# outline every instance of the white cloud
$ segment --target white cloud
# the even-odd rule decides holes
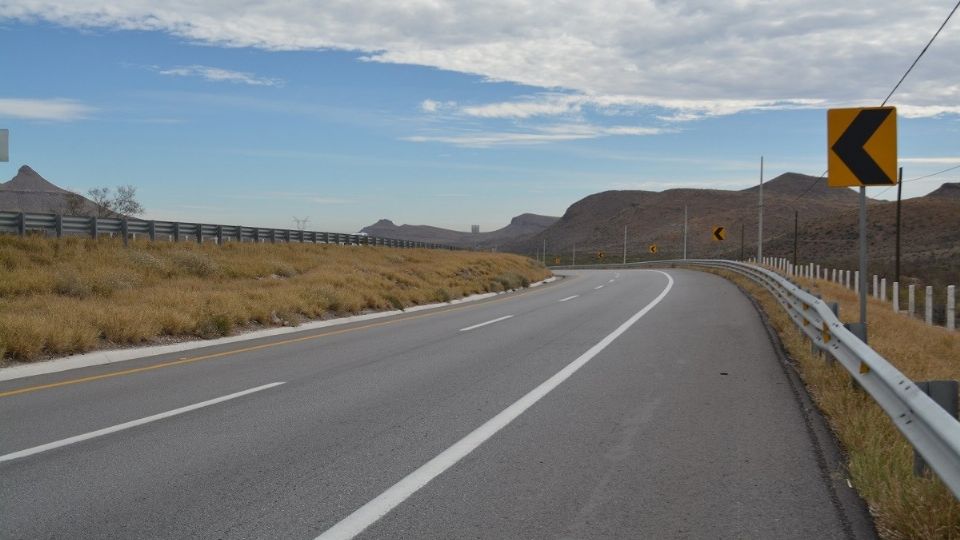
[[[940,157],[902,157],[897,160],[903,163],[930,164],[942,164],[947,165],[960,164],[960,156],[942,156]]]
[[[74,121],[86,118],[97,109],[70,99],[40,99],[18,98],[0,98],[0,117],[34,120],[55,121]]]
[[[263,77],[257,76],[251,73],[230,70],[214,67],[199,65],[191,65],[189,66],[179,66],[165,69],[155,68],[158,73],[169,76],[194,77],[199,77],[211,82],[224,82],[237,83],[255,86],[269,86],[278,87],[284,85],[284,81],[280,79]]]
[[[269,50],[345,50],[358,52],[370,61],[423,65],[582,96],[598,107],[611,96],[633,102],[622,107],[654,106],[666,109],[665,119],[680,121],[759,108],[786,102],[820,106],[879,103],[942,21],[949,6],[941,2],[904,2],[900,0],[739,0],[731,3],[708,0],[611,0],[600,4],[578,0],[418,0],[321,3],[299,0],[275,3],[246,0],[0,0],[0,19],[43,20],[70,27],[116,28],[167,32],[190,41],[232,47],[254,47]],[[960,113],[960,90],[956,82],[956,58],[960,57],[960,23],[952,21],[892,100],[908,117]],[[477,105],[467,110],[476,116],[521,118],[568,113],[585,104],[546,101],[541,103]]]
[[[414,142],[436,142],[465,147],[484,148],[495,146],[540,144],[554,142],[589,139],[607,136],[638,135],[653,135],[665,132],[663,129],[637,126],[600,126],[589,124],[560,124],[536,128],[528,131],[504,131],[468,132],[451,135],[421,135],[404,137],[403,140]]]
[[[438,101],[430,99],[426,99],[421,102],[420,107],[423,112],[430,113],[436,113],[441,111],[454,109],[458,105],[453,101]]]

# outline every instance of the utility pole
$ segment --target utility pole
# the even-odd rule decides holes
[[[759,202],[759,225],[757,251],[757,261],[759,265],[762,261],[763,235],[763,175],[764,159],[761,155],[760,166]]]
[[[798,210],[795,210],[795,216],[794,239],[794,248],[793,265],[796,266],[798,262]]]
[[[624,229],[623,254],[623,264],[625,265],[627,261],[627,227],[625,224]]]
[[[744,234],[745,226],[743,222],[741,222],[740,246],[740,255],[739,260],[742,262],[744,259]]]
[[[684,207],[684,217],[683,240],[683,259],[686,260],[687,258],[687,204]]]
[[[895,280],[897,283],[901,283],[900,269],[901,257],[901,203],[903,172],[903,168],[900,166],[898,176],[897,195],[896,218],[896,230],[895,263]]]

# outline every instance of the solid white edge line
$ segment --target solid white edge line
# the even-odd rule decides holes
[[[275,382],[272,383],[201,402],[143,418],[119,424],[109,427],[45,444],[0,456],[0,463],[32,455],[99,437],[185,413],[281,385],[286,382]]]
[[[595,287],[594,286],[594,290],[598,290],[603,288],[604,286],[605,285],[600,285]]]
[[[572,299],[579,297],[579,295],[574,295],[558,300],[558,302],[565,302]]]
[[[508,315],[474,325],[463,328],[458,331],[462,332],[472,330],[481,327],[498,322],[514,317],[514,315]]]
[[[657,297],[604,338],[554,375],[473,431],[389,488],[380,495],[356,510],[317,537],[316,540],[332,540],[351,539],[384,516],[414,493],[466,456],[507,425],[586,364],[660,302],[672,288],[674,281],[667,273],[657,270],[641,270],[659,273],[667,277],[669,283]]]

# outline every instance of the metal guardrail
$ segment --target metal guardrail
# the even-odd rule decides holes
[[[131,236],[142,235],[154,241],[165,238],[176,242],[189,239],[201,243],[206,239],[222,244],[226,241],[245,242],[269,242],[360,245],[370,245],[401,248],[418,248],[456,250],[461,248],[441,244],[359,235],[324,232],[225,225],[113,218],[74,216],[55,214],[7,212],[0,211],[0,233],[12,233],[22,236],[32,232],[40,232],[58,237],[73,235],[88,236],[95,239],[104,234],[118,235],[126,242]]]
[[[774,272],[751,264],[722,260],[666,260],[606,266],[613,268],[670,264],[697,266],[724,269],[738,273],[765,287],[773,295],[804,334],[817,348],[833,356],[888,415],[898,429],[953,493],[960,499],[960,422],[934,401],[912,381],[844,326],[827,303]]]

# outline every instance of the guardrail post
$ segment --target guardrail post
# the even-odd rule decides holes
[[[196,224],[196,234],[197,242],[198,244],[202,244],[203,239],[202,226],[201,224]]]
[[[63,216],[57,213],[55,221],[55,229],[57,238],[61,238],[63,235]]]
[[[893,282],[892,287],[892,308],[895,313],[899,313],[900,295],[900,291],[899,282]]]
[[[928,325],[933,325],[933,286],[925,286],[925,320]]]
[[[174,242],[179,244],[180,240],[180,223],[175,221],[174,226]]]
[[[121,223],[121,232],[123,239],[123,243],[124,247],[128,247],[128,221],[127,217],[123,217]]]
[[[155,221],[152,220],[148,222],[148,236],[151,241],[155,241],[156,239],[156,226]]]
[[[275,229],[271,229],[270,232],[270,241],[271,243],[275,243],[276,241],[276,231]]]
[[[90,218],[91,222],[91,236],[95,241],[98,237],[98,217],[94,216]]]
[[[864,343],[868,343],[866,326],[862,323],[858,322],[853,323],[845,323],[844,327]]]
[[[222,246],[223,242],[223,226],[218,224],[217,229],[217,244]]]
[[[955,286],[950,284],[947,288],[947,300],[946,305],[947,309],[946,318],[946,327],[950,330],[956,330],[956,310],[955,303],[956,301]]]
[[[878,277],[877,275],[873,275],[872,285],[873,285],[873,296],[874,300],[879,298],[879,292]]]
[[[925,393],[935,402],[944,409],[954,418],[958,418],[958,386],[958,382],[953,380],[938,380],[934,381],[929,381],[915,382],[916,386]],[[914,454],[914,461],[913,474],[916,476],[923,476],[929,473],[929,468],[927,464],[920,454],[915,449]]]
[[[24,236],[26,232],[26,227],[25,212],[18,212],[17,227],[18,236]]]
[[[915,293],[916,285],[911,283],[908,287],[908,312],[910,316],[913,316],[915,312]]]
[[[260,241],[260,229],[258,228],[254,228],[254,243],[259,243]]]

